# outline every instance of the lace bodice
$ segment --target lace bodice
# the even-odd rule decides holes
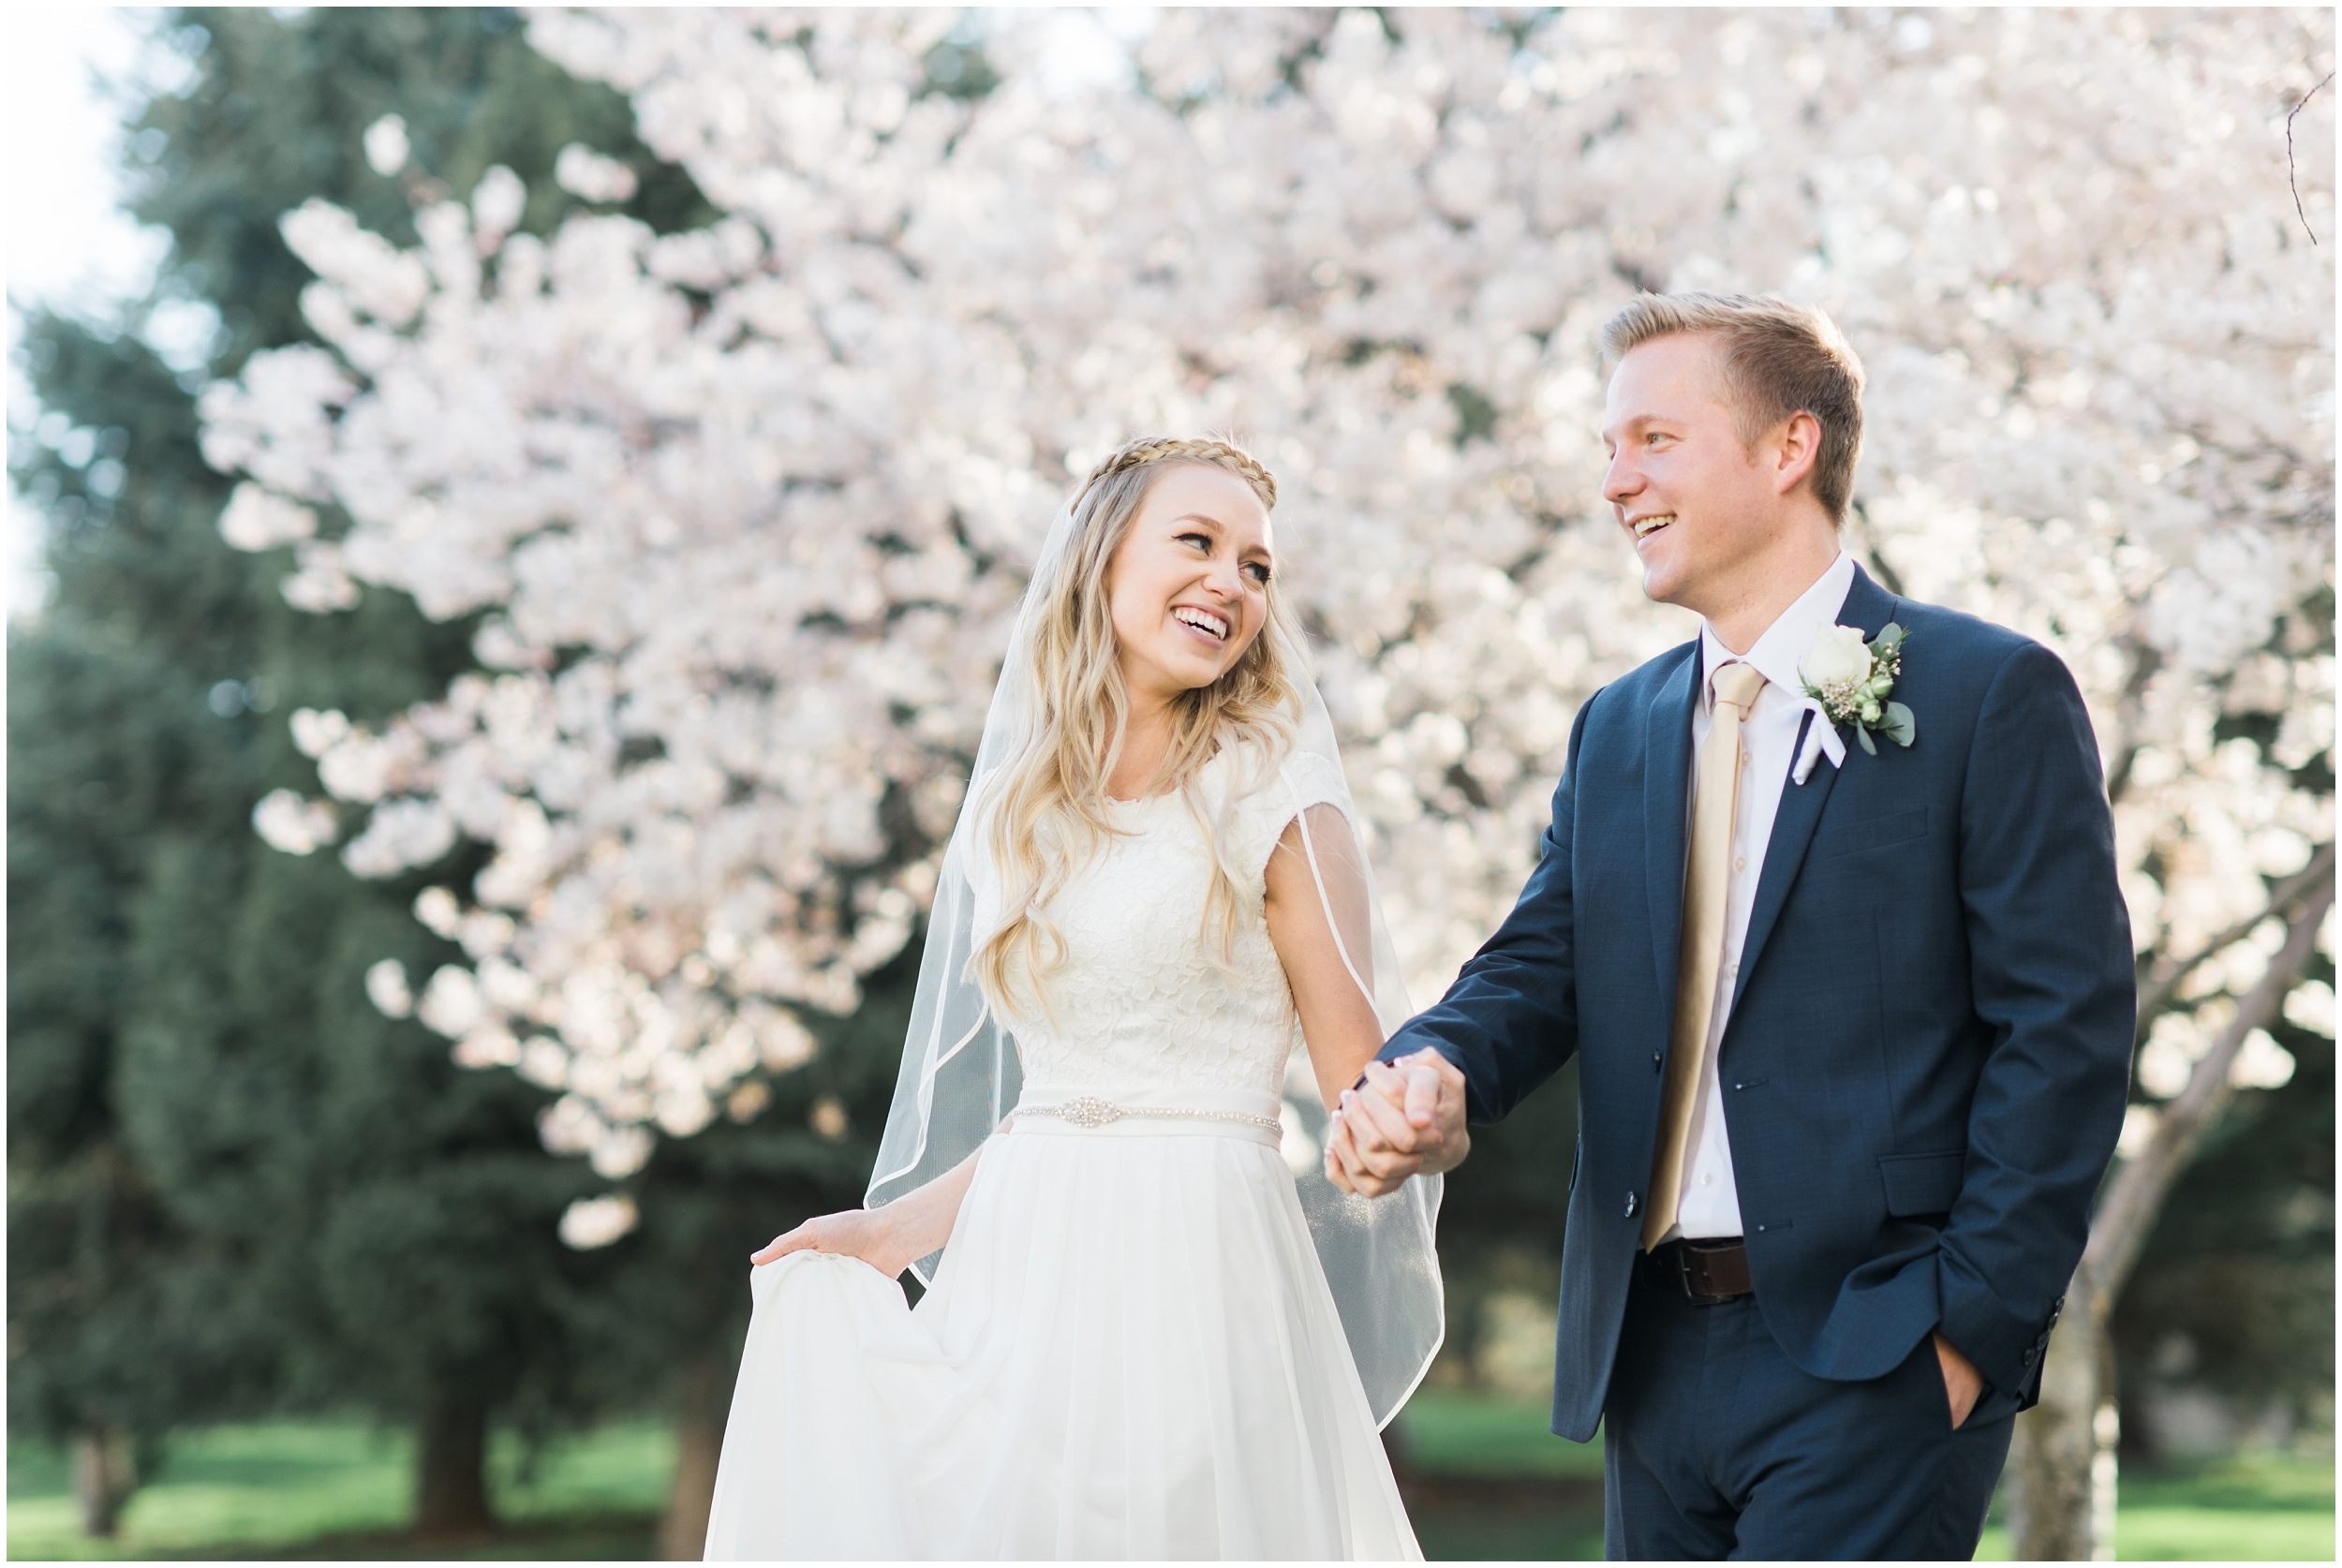
[[[1027,1084],[1093,1090],[1209,1087],[1277,1093],[1295,1041],[1295,1003],[1264,919],[1267,859],[1287,824],[1307,806],[1342,798],[1331,763],[1312,753],[1297,752],[1228,811],[1230,863],[1243,874],[1234,941],[1225,965],[1217,962],[1218,933],[1204,926],[1212,867],[1204,829],[1178,793],[1110,806],[1118,836],[1046,906],[1068,948],[1065,960],[1047,979],[1052,1017],[1011,1019]],[[1221,800],[1238,771],[1225,752],[1205,767],[1199,780],[1208,802]],[[987,931],[999,921],[998,885],[981,875],[974,880],[976,927]]]

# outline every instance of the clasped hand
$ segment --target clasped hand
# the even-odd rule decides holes
[[[1459,1070],[1437,1052],[1427,1048],[1391,1063],[1369,1062],[1362,1086],[1343,1091],[1329,1123],[1325,1161],[1327,1178],[1341,1190],[1374,1198],[1395,1191],[1411,1175],[1445,1173],[1461,1163],[1469,1151],[1470,1140],[1465,1125],[1464,1081]]]

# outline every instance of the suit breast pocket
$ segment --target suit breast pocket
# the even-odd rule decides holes
[[[1817,848],[1814,860],[1827,860],[1910,842],[1924,837],[1928,832],[1930,813],[1926,806],[1912,810],[1831,825],[1825,844]]]
[[[1956,1202],[1964,1180],[1965,1148],[1956,1148],[1937,1152],[1884,1156],[1878,1159],[1889,1216],[1899,1218],[1948,1213]]]

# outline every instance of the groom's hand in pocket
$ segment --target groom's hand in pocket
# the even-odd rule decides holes
[[[1362,1085],[1343,1094],[1328,1133],[1326,1173],[1337,1187],[1371,1197],[1387,1194],[1416,1174],[1441,1174],[1461,1163],[1471,1145],[1464,1122],[1464,1084],[1460,1072],[1436,1051],[1426,1049],[1391,1064],[1370,1062]]]
[[[1973,1410],[1983,1389],[1980,1371],[1938,1331],[1933,1334],[1933,1342],[1945,1383],[1952,1427],[1956,1429],[1963,1426]]]

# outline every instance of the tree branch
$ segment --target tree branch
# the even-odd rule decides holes
[[[2077,1281],[2097,1310],[2111,1309],[2139,1256],[2170,1191],[2208,1131],[2235,1096],[2229,1071],[2247,1036],[2275,1013],[2306,963],[2321,922],[2335,895],[2330,873],[2305,886],[2302,880],[2313,871],[2332,872],[2333,846],[2329,844],[2308,870],[2288,882],[2300,896],[2288,924],[2287,940],[2208,1053],[2197,1063],[2181,1093],[2165,1107],[2147,1149],[2125,1163],[2095,1215]],[[2273,896],[2270,914],[2280,909],[2280,900]]]
[[[2310,89],[2289,113],[2286,124],[2288,148],[2289,182],[2296,205],[2297,214],[2314,246],[2318,244],[2314,231],[2307,223],[2299,193],[2293,149],[2293,120],[2315,94],[2333,81],[2335,73],[2330,71],[2327,76]]]
[[[2131,775],[2142,743],[2138,738],[2145,691],[2165,662],[2161,650],[2132,629],[2117,639],[2117,644],[2131,656],[2131,668],[2116,703],[2115,718],[2123,741],[2106,779],[2109,803],[2120,802],[2127,791]]]
[[[2139,987],[2135,1043],[2143,1043],[2155,1019],[2166,1009],[2175,990],[2203,963],[2246,937],[2261,923],[2275,915],[2281,915],[2304,892],[2321,882],[2331,882],[2335,865],[2335,844],[2332,840],[2319,848],[2306,866],[2274,887],[2267,907],[2212,938],[2188,958],[2159,963]]]

